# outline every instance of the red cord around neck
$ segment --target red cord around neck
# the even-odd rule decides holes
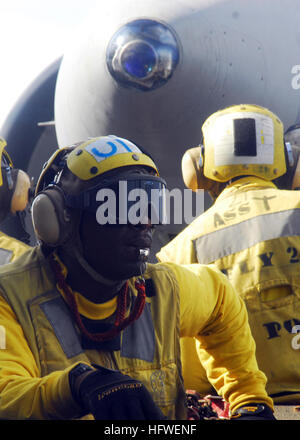
[[[137,280],[135,284],[138,294],[135,300],[133,308],[129,316],[125,318],[127,308],[128,290],[128,282],[125,283],[118,295],[117,302],[116,317],[111,329],[101,333],[90,333],[83,324],[78,308],[75,296],[72,290],[67,284],[63,275],[61,267],[53,255],[51,255],[50,260],[51,267],[54,273],[58,287],[63,291],[73,314],[76,322],[81,332],[89,339],[98,342],[106,341],[114,337],[125,328],[140,317],[143,311],[145,305],[146,299],[145,284],[143,280]]]

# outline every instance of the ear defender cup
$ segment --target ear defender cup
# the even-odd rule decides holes
[[[195,192],[201,189],[207,191],[214,201],[225,187],[225,183],[215,181],[208,178],[204,175],[204,167],[203,167],[205,158],[204,155],[204,147],[201,145],[196,147],[188,149],[184,154],[182,158],[182,175],[185,186]]]
[[[10,209],[11,213],[14,214],[18,211],[24,211],[29,201],[29,192],[31,185],[30,179],[28,175],[22,170],[16,170],[17,172],[15,185],[11,200]]]
[[[294,173],[292,182],[291,187],[292,190],[299,190],[300,188],[300,147],[296,146],[293,146],[293,151],[295,159]]]
[[[71,219],[72,217],[65,205],[64,200],[64,194],[61,188],[57,186],[52,186],[47,188],[36,196],[32,204],[31,211],[33,225],[37,238],[47,245],[54,247],[58,246],[66,242],[71,235],[73,229]]]
[[[211,186],[211,181],[206,178],[203,173],[203,146],[198,146],[193,148],[187,149],[182,158],[182,176],[186,187],[193,191],[197,191],[199,189],[207,189]]]
[[[289,142],[285,142],[285,158],[287,166],[287,170],[286,173],[273,181],[279,189],[291,190],[295,190],[295,189],[299,190],[300,184],[300,146],[291,144]]]
[[[2,183],[0,186],[0,221],[2,221],[10,214],[8,213],[15,214],[19,211],[24,211],[29,201],[29,192],[31,185],[30,178],[25,172],[18,169],[7,167],[1,167],[1,171]]]

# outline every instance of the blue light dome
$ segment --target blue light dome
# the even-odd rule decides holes
[[[179,61],[179,47],[177,38],[173,30],[168,26],[153,20],[142,19],[130,22],[121,28],[115,33],[110,42],[107,49],[106,59],[108,68],[114,79],[121,85],[125,87],[131,87],[146,91],[153,90],[165,84],[172,76]]]

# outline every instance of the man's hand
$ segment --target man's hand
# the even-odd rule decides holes
[[[251,404],[243,406],[239,408],[231,415],[231,419],[234,420],[276,420],[271,409],[266,405],[254,403],[255,404]]]
[[[73,395],[78,404],[84,409],[85,413],[92,413],[96,420],[162,420],[166,418],[161,411],[155,404],[150,394],[143,384],[127,375],[124,375],[117,371],[108,369],[97,365],[95,369],[85,368],[80,371],[80,365],[70,372],[70,384]],[[80,374],[76,374],[76,369]]]

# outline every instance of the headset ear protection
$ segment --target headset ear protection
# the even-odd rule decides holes
[[[63,189],[56,185],[51,185],[37,195],[34,200],[31,208],[31,212],[33,225],[37,238],[46,244],[50,246],[56,247],[66,242],[71,236],[73,229],[72,215],[70,214],[69,209],[65,206]]]
[[[296,165],[295,165],[293,177],[291,185],[291,189],[294,190],[300,190],[300,149],[298,149],[298,156],[296,160]]]
[[[182,176],[186,187],[194,191],[202,189],[211,193],[211,196],[215,196],[216,191],[219,192],[219,188],[224,186],[218,182],[208,178],[204,174],[204,147],[201,143],[199,146],[188,149],[184,154],[182,158]]]
[[[291,172],[292,175],[289,189],[296,190],[300,190],[300,124],[297,123],[290,126],[285,132],[285,138],[286,144],[290,143],[290,147],[292,151],[294,162]]]
[[[16,214],[19,211],[24,211],[28,203],[31,184],[29,176],[22,170],[14,168],[11,158],[5,149],[6,145],[6,141],[0,137],[0,155],[1,159],[0,178],[0,205],[1,219],[5,218],[8,213]]]
[[[56,247],[66,242],[72,234],[74,221],[73,222],[74,215],[71,215],[70,211],[65,204],[65,195],[63,190],[58,184],[61,174],[62,164],[71,148],[67,147],[56,151],[44,165],[43,170],[38,181],[35,193],[35,197],[32,204],[31,211],[32,221],[35,233],[38,239],[47,245],[52,247]]]
[[[186,187],[190,189],[195,192],[201,189],[207,191],[212,199],[215,200],[224,188],[225,184],[221,182],[215,181],[208,178],[204,175],[204,148],[203,144],[193,148],[188,149],[184,154],[182,158],[182,176]]]
[[[12,214],[16,214],[16,212],[25,210],[28,204],[30,197],[31,182],[29,176],[22,170],[12,170],[12,172],[16,171],[16,178],[13,192],[10,205],[10,211]]]
[[[296,145],[289,142],[285,142],[286,149],[285,150],[285,155],[287,167],[287,172],[282,176],[273,181],[279,189],[294,190],[300,190],[300,146]]]
[[[206,178],[203,173],[204,157],[204,149],[202,144],[198,146],[193,148],[188,149],[183,155],[181,164],[182,168],[182,176],[186,187],[196,192],[199,189],[207,189],[210,185],[211,180]]]

